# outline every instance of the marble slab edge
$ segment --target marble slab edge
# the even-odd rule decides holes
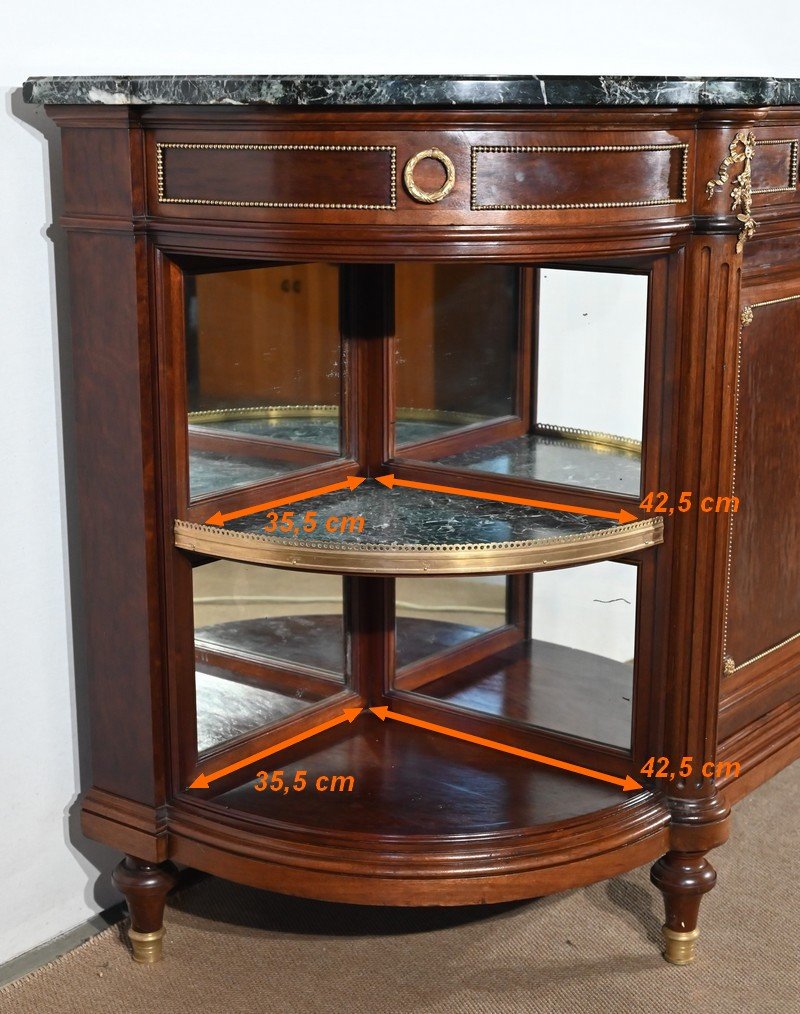
[[[23,98],[28,103],[71,105],[260,105],[294,107],[495,107],[534,108],[551,107],[682,106],[775,106],[800,104],[800,78],[703,78],[607,76],[468,76],[381,75],[277,76],[62,76],[29,78],[23,85]]]

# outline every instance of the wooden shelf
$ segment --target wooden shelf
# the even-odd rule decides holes
[[[297,531],[284,536],[265,533],[263,513],[236,519],[221,527],[176,520],[175,543],[180,548],[212,556],[301,569],[370,575],[451,574],[505,573],[552,568],[614,557],[656,545],[664,539],[662,519],[648,519],[621,525],[614,520],[399,488],[388,489],[368,481],[357,489],[306,500],[296,508],[300,511],[316,510],[322,519],[330,515],[364,517],[364,531],[358,534],[327,533],[321,525],[311,536]]]
[[[467,837],[509,833],[561,822],[625,803],[630,796],[618,788],[387,720],[383,722],[365,711],[353,724],[340,726],[281,754],[279,766],[286,771],[305,770],[311,783],[320,775],[353,775],[355,790],[348,794],[305,792],[281,794],[255,791],[256,770],[245,769],[238,784],[223,783],[221,789],[203,790],[203,799],[211,799],[218,806],[265,822],[354,834],[385,841],[395,836]]]

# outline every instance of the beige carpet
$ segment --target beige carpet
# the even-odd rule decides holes
[[[782,773],[736,808],[732,841],[714,854],[720,884],[704,901],[698,962],[688,969],[668,966],[655,947],[661,920],[660,900],[644,869],[589,888],[518,905],[464,910],[404,910],[330,905],[281,897],[214,880],[203,881],[174,898],[168,911],[167,958],[159,966],[138,967],[129,958],[117,929],[110,929],[59,960],[0,991],[0,1012],[19,1014],[84,1014],[88,1012],[222,1014],[263,1011],[278,1014],[412,1014],[549,1014],[646,1012],[650,1014],[794,1014],[800,1010],[800,893],[796,871],[800,841],[800,763]]]

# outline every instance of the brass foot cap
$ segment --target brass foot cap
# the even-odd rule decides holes
[[[161,960],[163,955],[163,939],[165,930],[163,927],[155,931],[147,932],[140,932],[129,928],[128,935],[132,948],[134,960],[140,963],[149,964],[155,963]]]
[[[684,932],[672,930],[665,925],[662,929],[665,947],[663,953],[664,958],[669,962],[676,965],[686,965],[692,963],[695,957],[695,943],[699,935],[699,929]]]

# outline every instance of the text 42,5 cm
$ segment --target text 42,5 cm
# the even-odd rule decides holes
[[[640,509],[649,513],[671,515],[675,513],[687,513],[695,507],[703,513],[725,513],[730,514],[739,512],[740,500],[735,496],[707,496],[695,499],[691,491],[682,491],[676,502],[672,501],[668,492],[656,491],[647,494],[640,504]]]

